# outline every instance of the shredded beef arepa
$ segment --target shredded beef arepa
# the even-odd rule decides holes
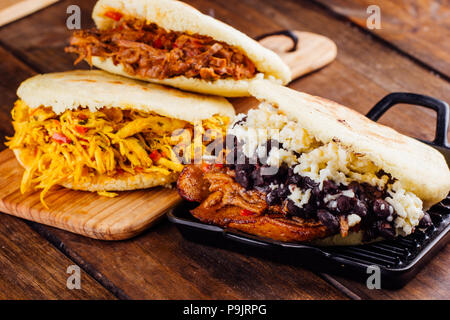
[[[92,55],[104,58],[112,58],[115,65],[121,64],[129,74],[158,79],[170,78],[182,75],[188,78],[198,78],[210,81],[219,79],[232,78],[236,80],[252,78],[256,75],[255,65],[239,50],[223,42],[216,41],[210,37],[197,35],[190,35],[179,32],[168,32],[154,24],[147,24],[136,19],[122,19],[113,29],[101,30],[96,29],[75,31],[70,41],[70,46],[66,48],[66,52],[77,53],[79,56],[75,63],[76,64],[85,59],[92,64]]]

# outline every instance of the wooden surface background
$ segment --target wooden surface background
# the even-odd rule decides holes
[[[363,284],[333,276],[223,250],[204,246],[186,241],[168,221],[164,220],[140,236],[124,242],[107,242],[90,239],[59,230],[0,214],[0,298],[19,299],[40,298],[63,299],[77,298],[122,299],[314,299],[450,299],[450,276],[447,270],[450,260],[448,245],[402,290],[368,290]],[[229,0],[225,1],[189,0],[190,4],[228,23],[252,36],[287,28],[320,33],[334,40],[338,47],[338,58],[328,67],[291,83],[293,88],[332,99],[365,113],[388,92],[405,91],[427,94],[450,102],[449,18],[450,5],[448,1],[394,1],[334,0],[301,1],[297,0]],[[23,19],[0,28],[0,136],[3,148],[4,137],[12,134],[9,112],[16,97],[15,92],[20,82],[36,73],[61,71],[72,69],[73,57],[62,52],[70,34],[65,25],[67,6],[78,3],[82,10],[82,28],[93,26],[90,15],[95,0],[75,1],[58,1],[58,3]],[[431,140],[434,134],[435,115],[428,110],[400,105],[380,120],[408,135]],[[365,28],[366,9],[369,3],[380,5],[382,29],[373,31]],[[67,267],[74,264],[82,268],[82,290],[66,289]],[[238,106],[241,99],[233,99]]]

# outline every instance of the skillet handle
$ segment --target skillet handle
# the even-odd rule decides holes
[[[365,115],[372,120],[376,121],[389,109],[393,106],[400,103],[406,104],[423,106],[424,107],[435,110],[437,114],[437,121],[435,137],[433,144],[442,147],[449,148],[447,137],[448,124],[449,120],[449,107],[447,103],[441,100],[429,96],[411,93],[399,92],[396,92],[389,94],[382,99]]]

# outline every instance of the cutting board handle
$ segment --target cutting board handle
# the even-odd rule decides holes
[[[277,35],[283,35],[290,38],[293,44],[291,48],[288,50],[285,51],[288,52],[293,52],[297,50],[298,48],[298,44],[299,40],[296,34],[290,30],[280,30],[282,31],[278,31],[264,34],[257,37],[256,38],[257,41],[260,41],[265,38]]]
[[[308,32],[293,30],[282,30],[261,35],[256,38],[263,46],[277,53],[290,68],[292,73],[292,80],[328,65],[336,58],[337,52],[336,44],[330,39],[324,36],[317,34]]]

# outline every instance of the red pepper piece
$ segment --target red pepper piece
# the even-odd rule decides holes
[[[201,169],[203,172],[207,172],[207,171],[211,170],[211,164],[205,163],[206,162],[202,163],[201,168]]]
[[[66,136],[62,133],[58,132],[56,132],[52,135],[52,139],[57,142],[60,143],[70,143],[73,141]]]
[[[86,127],[81,126],[77,125],[75,125],[75,129],[79,134],[83,134],[84,135],[89,129]]]
[[[255,215],[256,213],[247,209],[241,209],[241,212],[240,212],[242,216],[248,216]]]
[[[161,155],[158,150],[154,150],[149,154],[151,155],[149,155],[152,160],[152,161],[157,162],[161,157]]]
[[[224,167],[224,164],[218,163],[217,162],[214,166],[217,168],[221,168],[220,169]]]
[[[114,19],[112,20],[119,21],[123,16],[124,15],[116,11],[107,11],[104,15],[109,18]]]

